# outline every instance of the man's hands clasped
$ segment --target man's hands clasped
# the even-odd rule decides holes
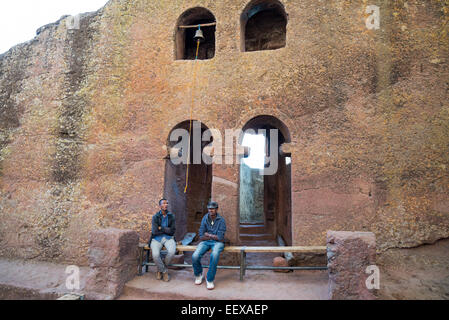
[[[211,234],[206,232],[201,239],[203,241],[212,240],[219,241],[219,240],[218,236],[214,235]]]

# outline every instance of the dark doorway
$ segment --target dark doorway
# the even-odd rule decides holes
[[[259,240],[270,240],[276,242],[277,236],[281,236],[288,245],[292,244],[291,199],[291,157],[280,153],[277,147],[275,154],[270,155],[272,160],[278,162],[277,171],[271,175],[262,175],[260,169],[267,166],[264,160],[269,154],[271,140],[269,131],[273,129],[278,130],[277,146],[290,142],[290,137],[287,127],[279,120],[271,116],[259,116],[249,121],[243,129],[245,133],[248,128],[260,133],[259,129],[265,129],[266,134],[251,135],[245,134],[241,143],[251,148],[250,156],[247,161],[243,160],[240,169],[240,199],[239,203],[240,213],[240,239],[242,243],[254,244]]]
[[[194,26],[202,24],[207,24],[216,22],[214,15],[209,10],[200,7],[196,7],[188,10],[182,14],[178,21],[176,28],[175,43],[175,54],[177,60],[194,60],[196,56],[197,43],[193,39],[198,28],[179,28],[182,26]],[[200,44],[198,55],[198,59],[202,60],[211,59],[215,56],[215,36],[216,26],[206,26],[201,28],[204,35],[205,41]]]
[[[169,157],[167,157],[165,167],[165,176],[164,195],[169,201],[170,205],[170,209],[176,216],[176,236],[179,241],[189,232],[193,232],[198,233],[202,217],[207,213],[207,205],[211,198],[212,182],[212,165],[205,164],[202,160],[200,164],[190,164],[188,168],[189,173],[187,193],[185,193],[187,169],[187,164],[174,164]],[[190,133],[190,121],[186,121],[177,125],[172,131],[176,129],[183,129]],[[169,139],[167,145],[171,148],[180,142],[180,140],[174,142]],[[193,141],[191,138],[190,145],[190,159],[193,159]],[[201,134],[208,129],[205,125],[201,124]],[[202,142],[201,148],[203,149],[210,142]],[[186,149],[181,152],[187,152]]]

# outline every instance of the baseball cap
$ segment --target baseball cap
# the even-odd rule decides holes
[[[206,207],[209,209],[217,209],[218,207],[218,203],[216,202],[209,202],[208,206]]]

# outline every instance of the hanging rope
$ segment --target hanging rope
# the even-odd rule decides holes
[[[195,59],[194,66],[193,79],[192,83],[193,83],[191,91],[191,95],[190,116],[190,121],[189,136],[189,140],[187,152],[188,155],[187,160],[186,179],[186,183],[184,193],[187,193],[187,191],[189,183],[189,179],[190,157],[190,148],[192,131],[193,117],[194,95],[194,90],[196,81],[197,71],[197,63],[199,52],[200,43],[200,39],[197,40],[197,45]],[[197,30],[201,30],[201,26],[199,25]]]

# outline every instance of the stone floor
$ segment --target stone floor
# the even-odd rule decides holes
[[[118,299],[122,300],[143,299],[154,300],[163,299],[182,300],[186,299],[193,300],[313,300],[327,299],[328,276],[326,271],[298,271],[287,273],[276,273],[272,271],[248,271],[243,282],[239,278],[239,270],[218,270],[215,283],[216,287],[213,291],[206,290],[205,280],[201,286],[194,285],[193,271],[190,267],[183,270],[170,270],[171,281],[167,283],[155,279],[155,267],[150,267],[150,271],[142,277],[138,277],[126,284],[124,294]]]
[[[297,271],[284,274],[271,271],[248,271],[244,282],[239,282],[239,270],[218,270],[215,291],[208,291],[204,284],[196,287],[193,282],[192,268],[171,271],[172,281],[165,283],[154,278],[154,267],[150,267],[150,272],[142,277],[138,277],[127,283],[124,294],[120,298],[121,300],[136,299],[244,299],[254,300],[265,299],[271,300],[288,299],[327,299],[327,271]],[[378,255],[377,263],[381,271],[381,289],[379,293],[379,299],[449,299],[449,238],[432,244],[408,249],[392,249]],[[19,260],[11,260],[0,258],[0,300],[11,299],[25,300],[38,299],[55,299],[69,292],[65,287],[67,265]],[[89,268],[83,266],[80,270],[80,290],[82,293]],[[258,264],[267,264],[271,257],[261,260],[261,257],[248,260]]]
[[[242,283],[240,279],[240,270],[218,270],[215,283],[216,289],[212,291],[207,290],[205,282],[200,286],[196,286],[193,282],[193,268],[188,268],[181,270],[170,270],[171,280],[168,284],[155,279],[155,267],[150,267],[148,273],[127,283],[124,294],[119,298],[123,300],[134,299],[170,299],[181,300],[185,299],[196,300],[314,300],[328,299],[328,276],[327,271],[297,271],[286,273],[279,273],[267,270],[248,270]],[[272,266],[273,258],[281,255],[278,253],[247,253],[247,265]],[[207,252],[202,260],[202,265],[208,265],[211,252]],[[186,252],[185,263],[191,264],[191,252]],[[270,241],[263,242],[259,241],[258,245],[276,245]],[[220,259],[221,265],[223,260],[231,260],[222,254],[224,259]]]
[[[381,271],[379,299],[390,300],[449,300],[449,239],[442,239],[433,244],[420,246],[415,248],[403,249],[391,249],[377,256],[377,263]]]
[[[72,291],[66,288],[66,279],[71,274],[66,274],[66,269],[68,265],[57,264],[45,262],[41,262],[18,260],[0,259],[0,300],[54,300],[69,292],[80,293],[84,289],[86,276],[89,271],[89,267],[80,267],[80,289]]]

